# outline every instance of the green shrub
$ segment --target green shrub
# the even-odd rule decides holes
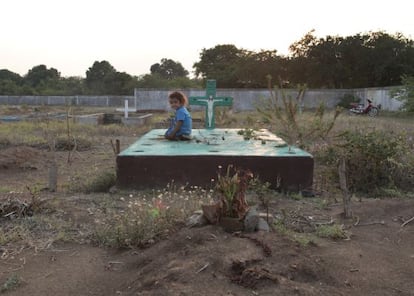
[[[348,131],[341,135],[342,142],[339,149],[335,153],[337,157],[345,157],[347,166],[347,176],[348,186],[351,191],[373,193],[376,188],[390,188],[396,185],[411,184],[414,161],[409,159],[411,154],[405,135],[392,133],[381,131],[373,131],[369,132],[357,131],[352,132]],[[409,173],[411,170],[411,178]]]
[[[337,107],[341,107],[346,109],[350,108],[352,102],[353,103],[358,103],[362,100],[360,98],[352,94],[345,94],[340,100],[338,104],[337,103]]]
[[[110,188],[116,184],[116,175],[114,171],[110,170],[110,171],[106,170],[94,175],[90,178],[85,178],[85,175],[76,174],[70,177],[67,185],[66,183],[66,187],[69,192],[81,192],[85,193],[100,192],[108,192]]]
[[[55,138],[55,149],[58,151],[70,151],[74,149],[76,146],[76,151],[85,151],[90,149],[92,145],[91,140],[85,136],[77,137],[76,138],[72,137],[68,138],[66,135],[62,135]]]
[[[12,290],[16,289],[21,283],[20,279],[19,278],[16,274],[12,274],[0,287],[0,293],[5,293]]]
[[[335,240],[338,239],[345,239],[347,236],[345,231],[342,226],[341,226],[337,224],[332,224],[334,225],[322,225],[318,227],[317,226],[316,232],[317,236],[325,238],[330,238]]]
[[[104,171],[98,175],[91,181],[87,184],[85,186],[83,191],[87,193],[94,192],[108,192],[110,188],[116,184],[116,175],[114,172],[110,171]]]

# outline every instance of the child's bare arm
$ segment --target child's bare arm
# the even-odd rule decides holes
[[[184,121],[180,120],[176,122],[175,127],[166,137],[168,139],[174,139],[176,135],[177,132],[179,131],[183,124],[183,122]]]

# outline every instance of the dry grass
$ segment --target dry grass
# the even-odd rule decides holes
[[[37,249],[47,248],[56,241],[93,241],[102,245],[122,247],[141,246],[150,244],[174,231],[176,227],[182,225],[187,217],[200,207],[202,203],[209,203],[214,196],[210,189],[194,188],[177,188],[172,184],[149,191],[126,191],[108,195],[108,193],[85,193],[100,191],[95,188],[102,186],[106,190],[112,183],[115,170],[115,156],[110,145],[110,139],[120,138],[122,145],[126,147],[142,134],[151,129],[160,121],[168,117],[167,112],[155,115],[151,124],[145,127],[136,127],[117,125],[104,125],[92,126],[72,123],[68,126],[66,120],[53,120],[0,124],[0,149],[18,146],[31,146],[48,151],[50,139],[66,139],[69,130],[71,136],[77,139],[87,139],[91,142],[87,150],[74,153],[71,164],[67,160],[67,152],[57,153],[61,177],[58,192],[52,196],[47,210],[30,217],[6,220],[1,218],[0,244],[11,250],[17,245]],[[404,132],[408,143],[414,149],[414,119],[389,116],[373,118],[362,116],[349,116],[344,113],[339,116],[332,132],[328,138],[314,140],[309,146],[309,151],[316,155],[315,174],[315,186],[318,192],[323,193],[323,204],[336,200],[333,196],[337,195],[337,184],[332,182],[325,164],[320,161],[319,153],[336,141],[336,136],[347,130],[378,130]],[[218,117],[217,127],[240,128],[267,128],[276,133],[280,127],[274,123],[265,121],[255,112],[243,112],[235,113],[227,111]],[[1,184],[0,193],[22,189],[12,187],[8,184]],[[305,112],[297,119],[302,122],[308,122],[313,114]],[[104,174],[109,174],[104,184],[93,183]],[[10,108],[1,107],[0,114],[14,114]],[[203,118],[203,112],[195,112],[193,118]],[[73,109],[78,115],[87,109]],[[23,186],[38,186],[38,184],[23,184]],[[99,110],[90,110],[91,114]],[[50,112],[53,108],[45,108]],[[325,199],[328,195],[332,200]]]

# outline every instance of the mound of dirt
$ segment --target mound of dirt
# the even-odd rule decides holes
[[[0,150],[0,169],[38,169],[44,165],[44,161],[46,157],[45,152],[37,149],[25,146],[20,146],[16,147],[9,147],[5,149]]]
[[[414,241],[414,222],[406,223],[413,215],[414,200],[368,200],[353,205],[354,213],[359,219],[346,225],[351,238],[343,240],[318,239],[305,247],[290,236],[275,231],[244,234],[229,234],[220,227],[210,225],[198,228],[184,228],[174,233],[170,233],[167,238],[144,249],[128,250],[109,250],[85,244],[70,244],[54,245],[34,254],[32,249],[17,250],[12,254],[3,252],[0,268],[0,284],[13,274],[17,274],[21,284],[6,295],[132,295],[270,295],[401,295],[406,296],[413,295],[414,253],[412,248]],[[313,209],[305,201],[284,201],[283,207],[306,207],[308,214],[312,215]],[[338,205],[324,211],[337,219],[342,207]]]

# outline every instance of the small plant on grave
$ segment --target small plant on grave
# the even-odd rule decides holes
[[[225,217],[237,218],[241,219],[245,215],[249,208],[246,199],[245,195],[249,185],[250,180],[253,178],[253,174],[247,170],[236,169],[233,165],[229,165],[226,170],[226,172],[224,175],[219,172],[217,178],[217,183],[215,189],[219,197],[219,201],[218,203],[220,211],[220,216]]]
[[[244,140],[249,140],[254,137],[254,132],[256,132],[252,129],[250,128],[247,128],[240,130],[236,133],[243,136]]]

